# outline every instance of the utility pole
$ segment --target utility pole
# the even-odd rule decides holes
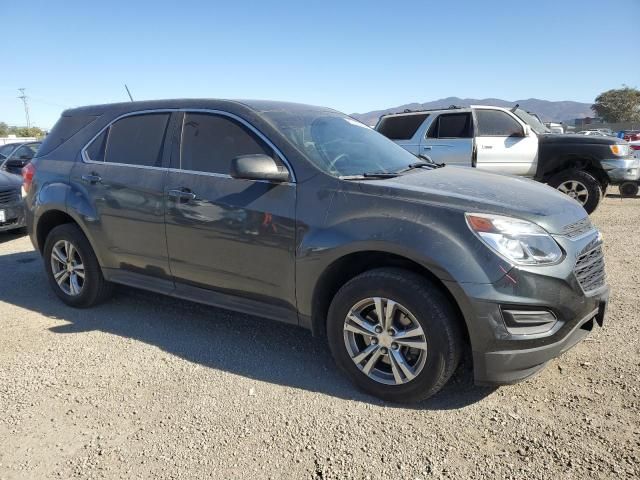
[[[28,100],[28,98],[25,93],[25,88],[19,88],[20,95],[17,98],[21,99],[24,105],[26,119],[27,129],[30,129],[30,125],[29,110],[27,98]]]

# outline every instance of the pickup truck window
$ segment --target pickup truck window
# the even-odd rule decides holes
[[[499,110],[479,109],[475,111],[478,124],[478,136],[497,136],[501,137],[518,136],[523,136],[524,132],[520,124],[508,114]]]
[[[376,130],[383,135],[392,140],[408,140],[412,138],[420,126],[429,115],[427,114],[411,114],[409,115],[405,115],[382,118]]]
[[[428,132],[428,138],[472,138],[471,117],[471,113],[456,113],[454,114],[443,114],[438,117]]]

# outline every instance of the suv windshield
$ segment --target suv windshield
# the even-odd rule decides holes
[[[333,176],[358,176],[366,173],[373,174],[395,173],[406,168],[417,160],[413,155],[369,127],[346,115],[328,110],[305,109],[296,111],[268,110],[260,113],[271,123],[321,170]]]
[[[536,134],[540,134],[551,133],[551,130],[539,121],[537,118],[525,111],[518,107],[514,112],[521,120],[528,124],[531,128]]]

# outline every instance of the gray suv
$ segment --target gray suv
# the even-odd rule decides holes
[[[523,380],[584,338],[597,325],[602,325],[608,298],[601,237],[580,205],[554,189],[532,181],[421,161],[380,134],[345,115],[327,108],[265,101],[167,100],[83,107],[64,112],[31,163],[23,169],[29,235],[42,256],[50,285],[63,302],[75,307],[88,307],[106,299],[118,283],[289,323],[326,336],[337,365],[360,388],[385,400],[410,402],[427,398],[448,382],[465,350],[471,352],[476,383],[504,384]]]

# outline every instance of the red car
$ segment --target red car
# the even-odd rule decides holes
[[[628,131],[624,131],[624,137],[623,135],[624,140],[629,141],[635,141],[640,140],[640,130],[630,130]]]

